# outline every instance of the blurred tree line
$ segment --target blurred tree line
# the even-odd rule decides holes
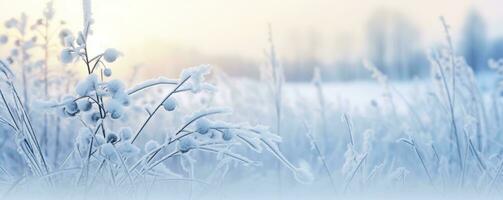
[[[393,10],[381,9],[371,14],[365,25],[364,38],[362,46],[363,52],[355,52],[354,35],[342,33],[328,36],[333,38],[332,42],[313,29],[309,29],[306,34],[298,31],[292,31],[291,38],[282,38],[287,41],[289,50],[294,53],[287,58],[281,57],[281,63],[284,69],[286,81],[311,81],[314,67],[319,67],[322,72],[323,79],[327,81],[343,81],[359,79],[370,79],[370,74],[363,66],[362,62],[365,58],[370,61],[391,79],[398,80],[408,80],[416,77],[421,78],[429,75],[430,65],[428,58],[428,50],[436,46],[445,45],[444,37],[439,38],[438,44],[426,44],[422,41],[420,29],[404,14]],[[471,9],[467,14],[461,27],[456,32],[452,31],[454,41],[455,53],[464,57],[466,62],[477,73],[488,71],[487,61],[492,58],[496,59],[503,58],[503,36],[489,39],[485,20],[477,10]],[[233,76],[241,76],[255,78],[260,76],[259,67],[265,63],[243,57],[238,54],[215,56],[209,56],[194,50],[184,50],[176,47],[174,52],[169,59],[162,60],[162,66],[166,65],[166,60],[171,62],[169,66],[190,66],[199,63],[209,63],[214,64],[227,73]],[[329,55],[323,55],[323,46],[330,47]],[[439,22],[436,27],[439,33],[444,34]],[[329,57],[328,62],[320,57]],[[151,73],[157,73],[154,69]]]
[[[364,46],[364,55],[358,56],[351,55],[351,49],[352,44],[348,44],[348,39],[341,35],[336,41],[336,51],[334,55],[335,61],[328,63],[322,62],[316,57],[318,41],[314,33],[309,37],[310,45],[295,59],[288,61],[282,61],[288,81],[309,81],[312,76],[313,67],[321,67],[324,80],[344,80],[365,79],[369,78],[369,73],[362,67],[362,59],[367,59],[372,62],[391,79],[400,80],[406,80],[417,77],[426,77],[429,73],[429,63],[427,55],[427,46],[421,46],[421,36],[419,28],[403,14],[395,11],[382,9],[375,12],[370,16],[366,26],[366,38]],[[487,71],[487,60],[491,58],[503,58],[503,37],[489,40],[487,34],[487,29],[484,18],[473,8],[468,13],[465,19],[461,34],[454,43],[456,54],[463,56],[468,64],[477,73]]]

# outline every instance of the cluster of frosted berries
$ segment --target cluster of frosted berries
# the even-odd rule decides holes
[[[63,99],[63,106],[61,108],[61,113],[65,116],[71,117],[76,115],[81,112],[86,112],[85,117],[88,122],[96,123],[101,118],[109,116],[113,119],[118,119],[124,116],[124,108],[130,104],[130,98],[122,81],[118,80],[113,80],[106,82],[100,82],[97,75],[91,74],[83,80],[78,83],[75,89],[78,97],[68,96]],[[102,97],[111,97],[106,99]],[[97,103],[102,101],[102,104]]]
[[[132,130],[130,128],[126,127],[121,128],[118,133],[111,131],[107,132],[106,137],[99,133],[93,134],[90,129],[84,127],[80,129],[77,137],[76,138],[76,146],[78,150],[82,155],[86,155],[89,151],[88,151],[91,147],[91,143],[94,148],[99,148],[100,152],[100,155],[109,160],[116,161],[118,155],[125,157],[132,157],[140,153],[140,149],[134,145],[130,142],[132,138],[133,134]]]
[[[209,137],[213,139],[216,138],[220,138],[224,141],[228,141],[232,140],[234,133],[233,134],[233,129],[229,128],[228,128],[226,123],[221,123],[220,121],[220,124],[224,124],[219,126],[219,122],[214,122],[209,120],[205,118],[200,118],[196,123],[196,132],[202,135],[209,135]]]
[[[62,44],[65,48],[61,51],[60,58],[62,62],[66,64],[74,62],[79,56],[83,56],[87,53],[86,50],[86,37],[84,33],[80,32],[79,33],[77,38],[74,37],[72,33],[68,30],[64,30],[60,32],[59,37]],[[102,57],[106,62],[111,63],[116,61],[118,57],[123,54],[117,50],[113,48],[108,48],[101,54],[97,57]],[[111,71],[109,68],[105,68],[104,73],[105,76],[111,76]],[[91,59],[90,57],[86,59]]]
[[[81,111],[87,112],[92,111],[87,117],[90,122],[96,122],[100,118],[104,118],[108,115],[113,119],[119,119],[124,115],[124,111],[123,107],[129,105],[130,100],[126,90],[125,84],[119,80],[111,80],[107,82],[101,82],[96,74],[90,74],[85,79],[80,81],[75,88],[78,98],[68,97],[64,99],[64,107],[62,109],[64,116],[74,116]],[[105,68],[105,76],[111,75],[109,68]],[[105,100],[102,97],[112,97]],[[96,105],[97,109],[93,109],[93,105]]]
[[[219,141],[224,142],[228,142],[234,139],[236,129],[229,128],[227,123],[215,122],[205,118],[200,118],[195,122],[194,127],[195,129],[194,134],[179,139],[178,144],[178,148],[181,153],[186,153],[193,149],[197,148],[199,143],[204,142],[217,142]]]

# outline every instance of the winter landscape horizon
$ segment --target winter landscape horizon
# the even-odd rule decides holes
[[[498,1],[411,0],[401,1],[377,0],[342,1],[304,0],[211,1],[133,0],[22,0],[16,1],[0,0],[3,11],[0,15],[0,200],[34,199],[117,200],[183,199],[192,200],[256,199],[275,200],[300,199],[499,199],[503,192],[503,70],[503,29],[499,25],[503,19],[498,9],[503,4]]]

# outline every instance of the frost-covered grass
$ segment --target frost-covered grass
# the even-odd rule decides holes
[[[93,36],[93,22],[90,0],[83,0],[84,22],[82,30],[75,34],[61,25],[54,25],[54,10],[49,2],[42,18],[29,27],[30,19],[25,15],[5,22],[5,35],[0,36],[1,48],[13,48],[0,62],[0,197],[8,199],[58,199],[164,199],[267,199],[404,198],[424,197],[439,198],[487,198],[501,195],[501,176],[503,172],[501,103],[503,60],[491,60],[489,64],[494,73],[477,79],[469,67],[454,51],[446,27],[447,46],[431,53],[431,78],[400,83],[391,81],[370,62],[362,62],[376,82],[345,85],[323,82],[321,70],[315,71],[312,83],[294,84],[284,82],[282,66],[276,54],[271,31],[267,66],[263,67],[261,80],[235,79],[220,72],[212,73],[209,64],[187,68],[176,78],[161,77],[136,83],[129,83],[114,77],[114,62],[124,56],[118,49],[109,48],[95,55],[89,53],[98,51],[87,43]],[[59,33],[51,40],[50,31]]]

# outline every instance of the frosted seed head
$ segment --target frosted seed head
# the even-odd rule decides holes
[[[211,122],[208,120],[204,118],[203,118],[196,120],[196,131],[201,134],[203,135],[209,132],[209,131],[211,127]]]
[[[4,25],[5,25],[6,28],[15,28],[13,27],[17,26],[18,22],[19,21],[14,18],[10,18],[12,19],[7,20]]]
[[[63,40],[63,42],[62,42],[65,47],[70,47],[72,46],[75,39],[73,36],[74,35],[70,35],[66,36]]]
[[[84,46],[85,42],[84,36],[83,36],[82,32],[79,32],[78,37],[76,41],[76,43],[80,46]]]
[[[124,106],[129,106],[130,104],[130,99],[129,95],[128,95],[124,92],[120,92],[113,95],[113,99],[119,102]]]
[[[61,61],[65,64],[67,64],[73,62],[75,57],[76,57],[75,51],[74,53],[72,49],[63,49],[61,52],[60,57]]]
[[[115,149],[112,143],[107,143],[102,145],[100,151],[103,156],[111,160],[114,160],[115,156],[116,158]]]
[[[103,72],[104,76],[109,77],[112,75],[112,70],[109,68],[105,68]]]
[[[186,153],[192,149],[197,148],[197,142],[191,137],[184,137],[178,141],[178,147],[181,153]]]
[[[76,114],[80,112],[80,111],[76,102],[72,100],[65,102],[65,106],[64,109],[67,114],[71,116],[75,116]]]
[[[111,118],[114,119],[119,119],[122,115],[122,113],[118,112],[112,112],[111,114]]]
[[[85,99],[77,101],[78,108],[83,111],[85,112],[91,110],[92,108],[92,104],[89,100]]]
[[[108,102],[107,107],[108,111],[113,119],[118,119],[122,116],[124,111],[123,109],[123,105],[116,100],[114,99],[112,99]]]
[[[89,115],[88,117],[90,122],[93,123],[97,123],[101,117],[100,113],[99,112],[95,112],[90,114]]]
[[[86,80],[92,88],[93,89],[97,88],[97,87],[99,83],[99,79],[98,75],[94,74],[91,74],[87,76],[86,79]]]
[[[111,95],[114,96],[118,94],[124,94],[125,92],[125,86],[123,82],[119,80],[112,80],[108,82],[106,86]]]
[[[122,155],[126,157],[132,157],[138,155],[138,154],[140,151],[140,149],[136,146],[128,142],[121,142],[116,145],[116,147],[117,151]]]
[[[5,35],[0,35],[0,44],[6,44],[8,41],[8,37]]]
[[[119,139],[118,135],[114,132],[109,132],[106,136],[106,142],[109,143],[116,143]]]
[[[132,138],[133,134],[133,133],[131,129],[132,128],[127,127],[123,127],[122,129],[121,127],[119,134],[120,134],[120,138],[125,141],[130,140]]]
[[[70,30],[66,29],[64,29],[60,31],[58,35],[59,39],[60,39],[61,45],[66,46],[67,42],[66,44],[66,38],[69,36],[71,36],[71,38],[74,38]]]
[[[172,97],[171,97],[167,99],[163,102],[163,106],[166,111],[171,111],[175,110],[175,109],[177,105],[177,104],[176,100]]]
[[[106,59],[104,60],[110,63],[115,62],[118,57],[118,56],[122,55],[119,51],[113,48],[108,48],[108,50],[107,48],[103,54],[103,58]]]
[[[124,106],[129,106],[130,104],[130,99],[128,95],[124,95],[122,99],[121,97],[122,103]]]
[[[97,134],[95,136],[95,142],[96,146],[100,146],[106,143],[106,140],[103,135]]]
[[[145,145],[144,149],[146,153],[147,152],[148,153],[153,151],[159,147],[160,146],[158,142],[154,140],[149,140]]]
[[[230,129],[226,129],[223,131],[222,138],[224,141],[228,141],[232,140],[232,139],[234,135],[234,134]]]

